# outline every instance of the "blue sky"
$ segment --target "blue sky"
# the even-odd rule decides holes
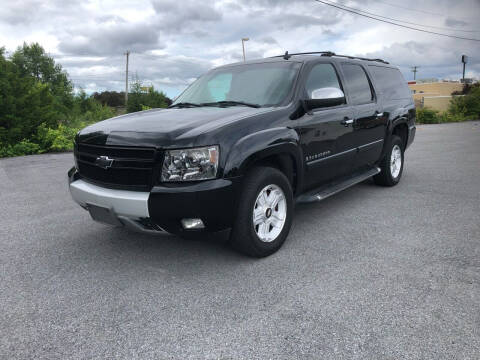
[[[465,53],[471,57],[466,76],[480,78],[480,42],[453,39],[414,31],[371,20],[324,5],[312,0],[207,0],[203,1],[187,0],[90,1],[54,0],[50,1],[34,0],[15,1],[5,0],[0,8],[0,45],[11,52],[24,42],[39,42],[68,72],[76,87],[83,87],[87,92],[124,89],[125,77],[125,51],[130,50],[130,81],[136,77],[146,85],[152,84],[172,97],[176,95],[197,77],[212,67],[242,60],[241,37],[249,37],[246,47],[247,59],[253,59],[280,54],[287,50],[294,52],[328,50],[343,54],[382,58],[400,67],[407,80],[414,77],[409,68],[414,65],[420,66],[417,77],[457,79],[461,76],[460,56]],[[423,25],[424,29],[465,37],[480,38],[480,0],[434,0],[418,1],[372,0],[364,1],[330,0],[337,3],[380,15]]]

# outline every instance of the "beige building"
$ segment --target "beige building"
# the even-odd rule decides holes
[[[409,82],[408,86],[412,91],[414,100],[417,107],[421,108],[426,107],[440,111],[447,111],[452,95],[451,97],[452,92],[461,91],[463,87],[463,84],[459,82],[442,82],[420,83]]]

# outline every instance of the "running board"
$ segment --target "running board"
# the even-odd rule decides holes
[[[380,173],[380,168],[376,167],[360,173],[353,174],[353,176],[341,181],[328,184],[316,189],[310,191],[299,196],[296,201],[298,203],[309,203],[323,200],[337,193]]]

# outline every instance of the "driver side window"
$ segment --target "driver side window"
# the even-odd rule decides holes
[[[312,91],[323,88],[336,88],[342,90],[341,86],[339,82],[337,74],[332,64],[326,63],[321,63],[314,66],[311,70],[308,76],[305,87],[308,95],[308,98],[312,98]]]

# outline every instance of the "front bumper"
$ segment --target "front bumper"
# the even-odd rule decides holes
[[[88,208],[88,205],[93,205],[110,209],[117,215],[135,219],[149,218],[148,203],[149,193],[110,189],[104,188],[87,182],[81,179],[70,183],[70,192],[73,199],[84,208]]]
[[[135,230],[160,233],[166,232],[180,235],[186,233],[202,231],[213,232],[230,228],[233,224],[235,216],[237,190],[240,185],[241,178],[208,180],[200,182],[180,184],[171,184],[153,187],[150,192],[143,192],[111,189],[91,183],[81,178],[73,167],[69,172],[70,191],[73,199],[81,206],[90,211],[94,220],[100,220],[93,216],[92,208],[108,209],[114,218],[110,224],[115,224],[115,218],[119,221],[118,225],[123,225]],[[205,226],[202,230],[185,230],[182,225],[181,219],[200,218]]]

